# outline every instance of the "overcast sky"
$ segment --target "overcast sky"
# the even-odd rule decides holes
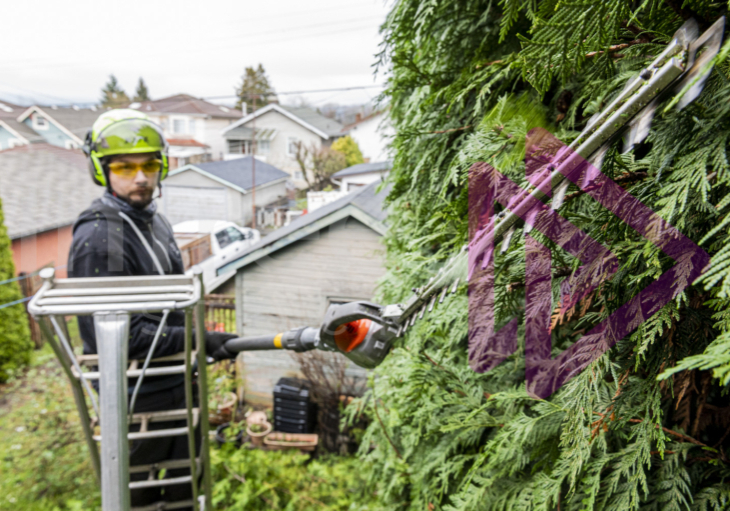
[[[144,78],[153,99],[184,92],[199,97],[232,95],[245,67],[262,63],[275,89],[281,92],[363,86],[383,83],[384,77],[373,73],[380,41],[379,28],[392,4],[389,0],[312,0],[305,2],[290,0],[253,1],[249,0],[193,0],[130,2],[25,0],[4,4],[1,39],[4,50],[0,55],[0,98],[17,103],[69,104],[98,102],[102,88],[111,73],[115,74],[123,88],[131,97],[140,76]],[[300,96],[316,106],[331,102],[346,104],[364,103],[378,94],[379,87],[361,90],[305,94]],[[281,95],[281,102],[297,101],[294,95]],[[216,102],[235,102],[223,99]]]

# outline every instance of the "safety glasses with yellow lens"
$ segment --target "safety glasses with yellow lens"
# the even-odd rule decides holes
[[[108,164],[109,171],[118,176],[126,178],[131,178],[137,175],[140,170],[148,177],[152,177],[156,174],[159,173],[162,167],[162,161],[159,159],[153,159],[142,163],[124,162],[112,162]]]

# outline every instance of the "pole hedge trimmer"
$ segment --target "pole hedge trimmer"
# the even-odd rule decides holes
[[[610,144],[620,135],[624,135],[624,151],[627,152],[646,138],[659,103],[670,95],[676,95],[664,110],[683,108],[699,97],[721,47],[725,21],[723,16],[701,35],[696,22],[690,19],[675,33],[671,41],[652,63],[627,82],[626,86],[605,109],[591,118],[585,128],[569,147],[576,156],[592,162],[598,169]],[[395,341],[443,300],[448,293],[455,293],[468,276],[468,255],[466,245],[453,257],[422,287],[413,290],[413,295],[403,304],[380,305],[363,301],[330,306],[320,327],[300,327],[276,335],[230,339],[225,346],[232,354],[243,351],[284,349],[300,352],[316,349],[340,352],[359,366],[372,369],[381,363]],[[572,157],[551,171],[550,175],[534,187],[524,190],[524,198],[511,210],[502,212],[495,223],[492,234],[494,242],[502,241],[502,251],[506,250],[519,218],[539,200],[550,204],[554,210],[561,206],[569,184],[562,167],[575,164]]]

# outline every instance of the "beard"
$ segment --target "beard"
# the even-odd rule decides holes
[[[154,188],[146,188],[142,189],[138,189],[132,192],[126,197],[120,197],[133,207],[137,209],[145,209],[152,201],[154,190]]]

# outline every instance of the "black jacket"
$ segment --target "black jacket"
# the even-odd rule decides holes
[[[144,211],[136,208],[106,192],[103,196],[93,202],[90,208],[81,213],[73,228],[73,239],[68,260],[68,275],[72,277],[132,276],[168,274],[184,274],[184,269],[180,252],[175,242],[170,224],[162,215],[156,213],[156,205],[153,201]],[[160,312],[131,315],[128,359],[144,359],[149,350],[161,317]],[[168,317],[167,325],[155,349],[154,358],[180,353],[184,348],[184,313],[173,310]],[[93,320],[92,316],[80,316],[78,320],[79,328],[84,345],[84,354],[97,354]],[[145,378],[140,393],[152,392],[182,383],[181,374],[168,377]],[[130,393],[134,381],[130,380]]]

